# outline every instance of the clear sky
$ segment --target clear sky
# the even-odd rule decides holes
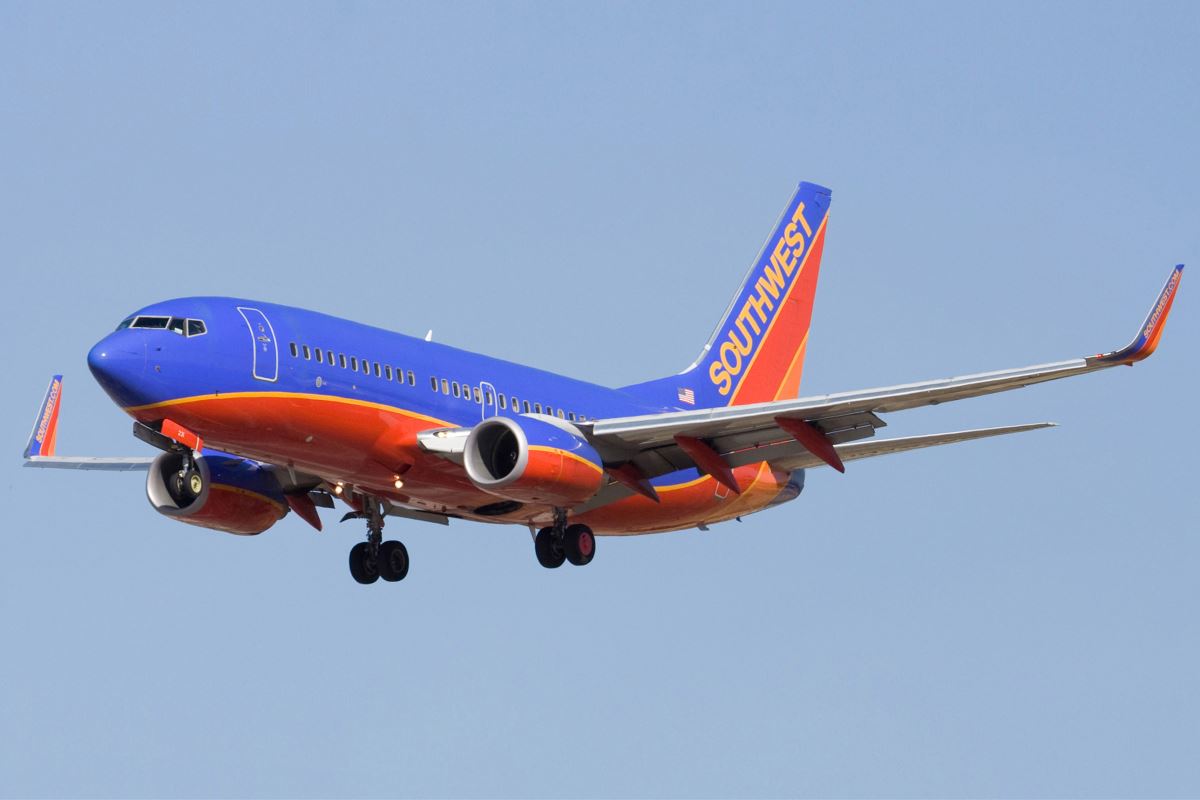
[[[327,512],[322,535],[293,517],[251,540],[174,524],[149,508],[139,475],[24,471],[18,458],[49,375],[66,373],[60,454],[147,455],[85,369],[85,352],[131,310],[167,296],[230,294],[301,305],[617,386],[677,371],[694,358],[798,179],[830,185],[834,201],[802,392],[808,395],[1071,358],[1123,346],[1175,262],[1200,262],[1200,6],[1193,4],[365,4],[61,4],[0,2],[0,262],[4,356],[4,522],[0,536],[0,794],[15,796],[1200,796],[1200,549],[1195,458],[1200,278],[1186,276],[1158,355],[1137,367],[887,418],[889,436],[1050,419],[1062,428],[813,471],[797,503],[708,531],[603,541],[590,568],[542,570],[525,529],[390,522],[414,559],[404,584],[361,587],[349,578],[345,554],[363,531]]]

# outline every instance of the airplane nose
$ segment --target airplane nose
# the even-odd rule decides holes
[[[101,387],[120,405],[133,405],[137,399],[137,390],[145,370],[146,356],[144,344],[131,342],[119,331],[104,338],[89,351],[87,361],[90,370]]]

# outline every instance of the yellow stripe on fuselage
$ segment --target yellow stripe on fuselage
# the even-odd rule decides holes
[[[440,427],[458,427],[453,424],[436,418],[406,409],[385,404],[333,395],[325,395],[309,393],[268,391],[218,393],[178,398],[137,406],[123,407],[127,413],[164,408],[204,401],[259,398],[268,399],[299,399],[321,401],[386,411],[429,422]]]

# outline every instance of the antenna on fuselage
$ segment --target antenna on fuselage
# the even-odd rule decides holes
[[[433,337],[433,330],[430,328],[424,338],[424,341],[431,342]]]

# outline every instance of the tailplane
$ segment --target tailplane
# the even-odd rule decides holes
[[[830,189],[803,181],[796,190],[713,334],[694,363],[677,376],[624,387],[623,391],[653,403],[677,408],[740,405],[798,397],[831,197]]]

